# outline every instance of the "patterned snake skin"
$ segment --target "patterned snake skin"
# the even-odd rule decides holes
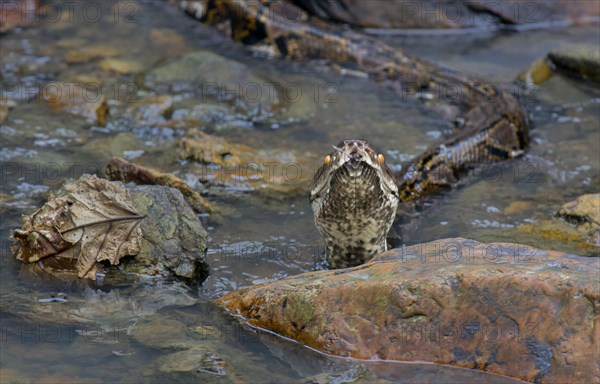
[[[228,33],[233,39],[248,44],[269,44],[280,56],[290,59],[325,59],[331,62],[367,73],[371,80],[391,85],[393,89],[419,91],[448,88],[454,90],[454,103],[464,112],[462,128],[452,137],[430,148],[407,165],[397,177],[393,176],[379,155],[364,140],[345,140],[338,144],[333,152],[326,156],[324,163],[315,176],[310,194],[316,225],[326,241],[328,264],[334,268],[347,267],[363,263],[386,248],[386,235],[393,222],[398,204],[413,201],[430,194],[450,188],[478,163],[499,161],[519,156],[527,146],[529,124],[525,110],[513,95],[498,88],[405,53],[361,33],[324,22],[283,0],[205,0],[201,1],[182,1],[178,4],[189,14]]]

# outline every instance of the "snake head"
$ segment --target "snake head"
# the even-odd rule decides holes
[[[314,177],[310,193],[310,197],[311,203],[320,197],[325,195],[328,190],[331,186],[331,182],[335,175],[342,176],[340,170],[345,169],[343,175],[353,178],[364,176],[363,170],[367,167],[373,170],[378,177],[378,182],[381,189],[387,193],[398,196],[398,186],[392,173],[385,163],[384,156],[374,151],[367,141],[359,139],[351,139],[342,141],[333,147],[334,151],[325,156],[323,165],[317,171]]]

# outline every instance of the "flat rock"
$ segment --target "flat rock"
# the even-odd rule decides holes
[[[553,251],[544,251],[524,245],[505,243],[481,243],[461,238],[446,239],[388,251],[361,266],[342,270],[310,272],[284,279],[234,291],[218,299],[217,303],[231,312],[245,317],[249,324],[270,330],[329,354],[365,359],[425,361],[483,370],[534,382],[573,383],[600,383],[600,369],[592,356],[596,356],[600,345],[600,287],[598,283],[599,259],[582,257]]]
[[[179,144],[179,158],[195,163],[190,169],[208,188],[226,189],[232,191],[252,191],[270,198],[279,198],[302,194],[306,193],[313,175],[319,164],[314,161],[314,156],[310,153],[299,150],[257,149],[244,144],[233,143],[220,136],[211,135],[195,130],[190,130],[181,140]]]

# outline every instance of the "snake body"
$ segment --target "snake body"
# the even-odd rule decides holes
[[[290,59],[322,59],[366,73],[370,79],[390,86],[404,95],[419,91],[452,89],[452,102],[463,110],[462,127],[455,135],[431,147],[404,167],[400,175],[394,176],[365,140],[347,140],[340,142],[315,175],[310,194],[316,225],[325,239],[329,264],[335,268],[361,264],[386,248],[386,235],[393,222],[398,204],[414,201],[427,195],[451,188],[467,173],[479,164],[504,160],[521,155],[529,142],[527,113],[515,96],[497,87],[410,55],[354,30],[330,24],[308,14],[291,3],[281,0],[205,0],[201,1],[183,1],[179,4],[190,14],[204,22],[226,30],[233,39],[248,44],[266,43],[275,48],[280,56]]]
[[[323,166],[316,172],[310,194],[310,201],[315,217],[316,225],[326,241],[329,267],[340,268],[364,263],[375,254],[386,249],[386,236],[396,216],[396,210],[399,202],[398,185],[389,168],[385,165],[383,155],[376,153],[365,140],[344,140],[338,144],[333,152],[326,156]]]

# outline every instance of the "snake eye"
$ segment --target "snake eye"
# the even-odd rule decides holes
[[[381,154],[378,155],[378,160],[380,164],[383,164],[384,162],[384,156]]]
[[[331,159],[332,160],[330,155],[327,155],[324,160],[324,162],[327,166],[328,165],[331,163]]]

